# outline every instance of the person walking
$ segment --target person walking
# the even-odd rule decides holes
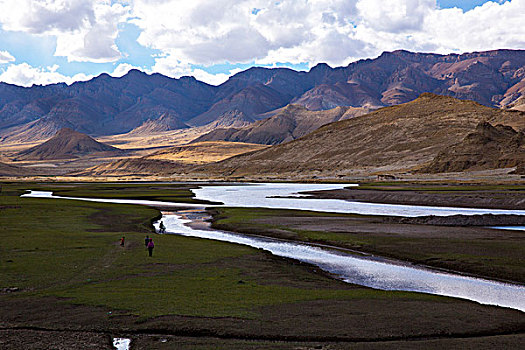
[[[120,240],[120,246],[124,246],[125,242],[125,238],[123,235],[122,238]]]
[[[147,246],[149,253],[150,258],[152,255],[152,254],[154,247],[155,246],[152,238],[150,238]]]
[[[149,236],[147,235],[145,239],[145,246],[147,249],[148,245],[148,244],[150,240]]]
[[[160,221],[159,228],[159,233],[165,233],[166,228],[164,224],[163,225],[163,221]]]

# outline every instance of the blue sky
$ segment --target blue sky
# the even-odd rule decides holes
[[[104,72],[116,76],[124,75],[129,69],[137,68],[149,73],[158,72],[176,78],[188,74],[212,84],[219,84],[235,73],[253,66],[280,67],[307,70],[319,62],[325,62],[333,66],[346,65],[357,59],[375,57],[384,51],[399,49],[441,53],[477,51],[504,48],[525,49],[525,31],[521,22],[525,15],[525,0],[498,1],[476,0],[335,0],[328,1],[314,0],[194,0],[190,2],[173,0],[0,0],[0,81],[21,85],[44,84],[85,80]]]
[[[437,3],[439,7],[444,8],[451,8],[455,7],[463,9],[464,11],[468,11],[489,1],[490,0],[438,0]],[[507,0],[503,1],[498,1],[499,3],[506,2]]]

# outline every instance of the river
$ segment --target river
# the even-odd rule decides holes
[[[336,275],[347,282],[384,290],[396,290],[420,292],[467,299],[484,304],[496,305],[525,311],[525,286],[494,281],[438,271],[380,258],[355,255],[305,244],[241,235],[209,229],[195,229],[186,224],[191,222],[190,215],[174,214],[166,214],[163,218],[168,233],[230,242],[267,250],[276,255],[298,260],[319,266],[320,268]],[[327,212],[353,213],[377,215],[413,216],[432,215],[443,215],[506,214],[525,215],[524,210],[504,210],[432,207],[401,205],[393,205],[304,198],[297,192],[343,188],[349,185],[293,184],[270,184],[250,185],[204,186],[193,191],[198,199],[222,202],[227,206],[279,208],[313,210]],[[191,207],[204,209],[203,205],[192,205],[151,201],[63,197],[53,196],[51,192],[33,191],[22,196],[71,199],[91,201],[179,207]]]

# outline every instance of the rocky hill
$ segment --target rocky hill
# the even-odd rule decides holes
[[[169,123],[160,123],[162,127],[200,126],[216,122],[225,126],[232,117],[248,122],[263,118],[269,112],[292,103],[302,105],[312,110],[324,110],[342,106],[375,108],[409,102],[425,91],[475,101],[486,106],[497,107],[514,106],[525,93],[525,50],[503,50],[443,55],[401,51],[386,52],[374,59],[359,60],[344,67],[332,68],[325,64],[319,64],[307,72],[285,69],[252,68],[236,74],[220,86],[211,86],[190,77],[172,79],[160,74],[150,75],[134,70],[119,79],[103,74],[87,82],[78,82],[71,85],[58,84],[25,88],[0,82],[0,141],[9,142],[44,140],[65,126],[92,136],[121,134],[139,128],[137,132],[147,132],[156,127],[156,120],[169,115]]]
[[[418,168],[431,161],[443,150],[462,141],[481,122],[511,126],[516,130],[523,130],[525,126],[525,113],[517,111],[508,111],[486,107],[474,102],[426,93],[411,102],[395,106],[383,108],[369,114],[325,125],[316,131],[296,140],[259,151],[234,157],[220,162],[195,169],[195,173],[210,174],[225,176],[237,176],[259,174],[288,174],[292,176],[300,176],[304,174],[335,175],[361,171],[370,173],[376,171],[405,171]]]
[[[437,173],[446,172],[459,172],[467,170],[480,170],[504,168],[517,167],[517,173],[521,173],[525,167],[525,135],[523,131],[517,132],[511,127],[499,124],[494,126],[487,122],[482,122],[476,127],[475,131],[469,134],[459,143],[448,147],[441,151],[432,162],[421,170],[421,172]]]
[[[367,113],[369,109],[363,108],[341,107],[337,107],[330,110],[318,111],[311,111],[300,105],[290,105],[279,110],[272,116],[241,128],[219,128],[197,138],[194,142],[209,141],[217,141],[221,140],[235,142],[242,142],[273,145],[293,140],[312,132],[323,125],[336,121],[346,119]]]
[[[28,160],[51,160],[76,158],[90,155],[93,156],[114,156],[119,154],[123,154],[123,150],[98,142],[87,135],[80,133],[68,128],[63,128],[53,137],[44,143],[20,152],[16,156],[15,161]]]

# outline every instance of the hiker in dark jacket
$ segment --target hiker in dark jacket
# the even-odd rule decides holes
[[[149,253],[150,258],[152,256],[153,248],[154,250],[154,245],[153,238],[152,240],[150,237],[149,242],[147,246]]]
[[[149,236],[147,235],[145,239],[145,246],[147,249],[148,245],[148,244],[150,240]]]
[[[164,224],[163,225],[163,221],[161,221],[159,225],[159,233],[165,233],[166,228]]]

